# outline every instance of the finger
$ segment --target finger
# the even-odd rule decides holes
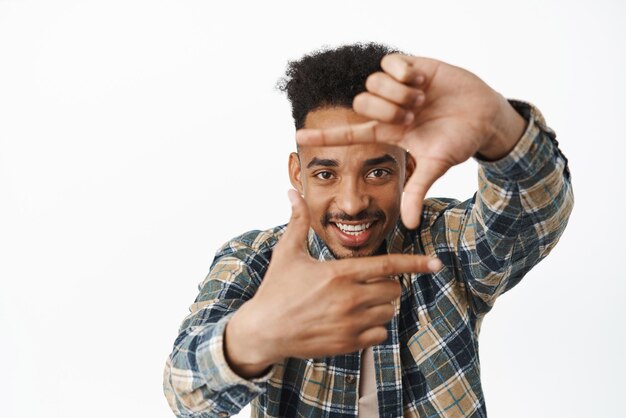
[[[328,146],[370,143],[376,142],[376,129],[377,121],[372,121],[364,123],[348,125],[325,129],[301,129],[296,132],[296,140],[299,145]]]
[[[396,280],[392,277],[377,277],[373,278],[370,278],[363,281],[364,284],[377,283],[375,282],[385,281],[389,281]]]
[[[288,192],[288,196],[292,206],[292,212],[290,220],[284,233],[280,240],[281,247],[297,251],[304,251],[310,224],[310,217],[308,209],[304,200],[296,190],[290,189]]]
[[[403,137],[405,127],[401,125],[383,123],[378,121],[371,121],[366,123],[349,125],[325,129],[301,129],[296,132],[296,140],[299,146],[332,146],[373,143],[375,142],[396,143]]]
[[[423,75],[418,68],[414,67],[412,61],[409,56],[396,53],[387,55],[381,60],[381,68],[387,73],[399,82],[406,84],[417,84],[418,77]]]
[[[441,264],[439,260],[422,255],[389,254],[387,255],[368,257],[361,257],[357,259],[346,259],[335,261],[337,267],[343,276],[350,278],[358,282],[363,282],[374,277],[387,276],[404,273],[428,273],[436,271],[440,268]]]
[[[374,306],[363,310],[359,318],[362,324],[359,328],[359,332],[378,325],[383,325],[389,322],[395,315],[396,308],[393,304],[389,303]]]
[[[392,279],[394,280],[387,279],[387,280],[375,282],[362,283],[359,290],[360,294],[360,298],[358,306],[360,308],[367,308],[380,305],[388,304],[401,296],[402,288],[398,280]]]
[[[399,82],[386,73],[382,72],[375,72],[368,77],[366,81],[366,89],[371,93],[405,108],[411,109],[422,104],[425,99],[424,93],[419,89],[413,88]]]
[[[363,348],[368,347],[379,344],[383,342],[387,339],[387,329],[383,326],[374,326],[376,327],[369,328],[360,333],[356,338],[357,344],[359,348]]]
[[[391,54],[384,57],[381,61],[381,66],[383,70],[399,82],[409,85],[427,87],[434,77],[441,63],[442,62],[432,59],[399,54]]]
[[[405,109],[400,106],[380,97],[370,93],[365,92],[356,96],[353,102],[353,109],[358,113],[366,117],[380,121],[390,123],[403,124],[407,125],[413,122],[414,116],[412,111]]]
[[[449,169],[449,164],[442,161],[424,158],[417,160],[415,171],[405,185],[402,197],[401,210],[401,215],[402,221],[407,228],[412,229],[416,228],[419,224],[421,214],[424,200],[427,192],[435,181],[443,175]]]

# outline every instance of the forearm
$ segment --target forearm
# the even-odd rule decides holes
[[[227,316],[216,323],[200,327],[196,326],[183,331],[178,337],[174,348],[166,363],[164,374],[164,392],[172,410],[179,417],[195,417],[216,416],[221,412],[226,412],[230,415],[238,413],[249,402],[265,390],[264,384],[270,375],[255,379],[244,379],[228,366],[224,353],[224,329],[231,316]],[[223,396],[226,391],[230,396]]]
[[[527,271],[547,255],[557,242],[564,230],[573,206],[573,197],[567,162],[559,150],[551,130],[545,127],[542,117],[535,109],[532,115],[527,115],[530,123],[520,141],[505,158],[494,162],[482,162],[479,174],[479,188],[474,206],[466,222],[465,239],[472,242],[475,250],[465,254],[462,264],[467,271],[469,289],[475,297],[477,311],[484,313],[489,310],[498,296],[518,283]]]
[[[164,392],[168,402],[174,413],[180,417],[208,417],[217,416],[221,412],[234,415],[249,402],[265,390],[270,373],[257,379],[246,379],[237,374],[229,365],[225,355],[225,330],[227,325],[237,311],[243,307],[254,295],[259,275],[263,274],[263,266],[257,263],[264,258],[243,242],[245,237],[230,242],[218,251],[207,277],[199,286],[199,294],[190,309],[190,313],[182,323],[172,351],[167,360],[164,372]],[[250,269],[248,264],[251,257],[257,260],[256,270]]]

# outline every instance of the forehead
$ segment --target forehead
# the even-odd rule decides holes
[[[313,158],[324,159],[330,159],[337,160],[341,166],[350,162],[358,165],[366,160],[379,157],[387,154],[393,157],[399,164],[404,161],[403,156],[405,151],[395,145],[379,143],[373,143],[371,144],[364,144],[344,146],[320,147],[299,147],[300,157],[305,167]],[[352,124],[359,124],[371,120],[356,113],[351,109],[343,107],[324,107],[312,111],[308,113],[304,123],[304,128],[313,129],[323,129],[330,128]]]

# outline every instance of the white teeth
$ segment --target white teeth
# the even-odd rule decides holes
[[[336,223],[336,224],[342,231],[343,232],[350,235],[357,235],[361,233],[371,226],[371,222],[368,223],[355,225],[345,225],[347,224]]]

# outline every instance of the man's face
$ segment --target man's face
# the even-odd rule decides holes
[[[375,144],[329,147],[300,147],[298,154],[291,153],[289,163],[291,183],[304,197],[311,216],[311,226],[337,258],[368,256],[375,253],[398,220],[402,192],[408,170],[413,171],[412,158],[407,161],[405,151],[392,144]],[[308,113],[304,128],[326,128],[368,121],[350,109],[341,107],[320,108]]]

